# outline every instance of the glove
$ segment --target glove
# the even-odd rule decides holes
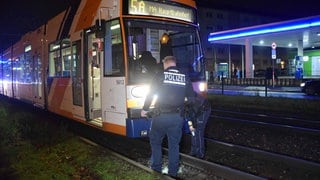
[[[141,111],[141,117],[147,117],[148,111],[142,110]]]

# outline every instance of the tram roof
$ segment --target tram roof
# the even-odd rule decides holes
[[[317,16],[315,16],[292,20],[273,23],[230,30],[218,32],[210,33],[207,40],[211,43],[230,44],[241,45],[245,45],[248,40],[252,43],[253,46],[271,46],[272,42],[276,43],[276,47],[290,47],[289,44],[290,42],[292,48],[298,48],[298,41],[302,40],[304,49],[313,48],[320,48],[320,15]],[[263,41],[263,44],[260,42]]]

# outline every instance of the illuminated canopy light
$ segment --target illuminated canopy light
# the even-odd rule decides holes
[[[208,38],[208,41],[213,43],[213,41],[224,40],[228,39],[237,38],[248,36],[259,35],[270,33],[274,33],[288,31],[314,27],[320,26],[320,17],[316,17],[314,18],[310,18],[302,19],[294,21],[288,21],[283,23],[273,24],[262,26],[257,26],[250,28],[241,29],[234,31],[223,32],[211,33],[210,34]]]

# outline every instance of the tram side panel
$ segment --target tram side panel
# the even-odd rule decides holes
[[[11,71],[12,93],[11,91],[12,95],[11,97],[18,99],[20,98],[19,95],[19,87],[18,87],[20,83],[23,79],[21,76],[22,75],[26,75],[27,73],[25,72],[21,62],[25,62],[26,60],[25,52],[24,51],[24,47],[23,43],[28,39],[29,35],[29,33],[25,35],[22,38],[10,48],[10,53],[11,55],[9,59],[8,59],[11,65]]]
[[[2,58],[3,78],[2,77],[3,85],[2,89],[5,96],[19,99],[19,88],[18,86],[22,79],[20,74],[23,74],[23,69],[21,69],[21,62],[24,61],[23,40],[24,39],[21,39],[6,50],[3,54]]]
[[[72,67],[75,65],[70,61],[75,57],[72,57],[72,52],[76,50],[68,37],[62,37],[62,39],[58,39],[60,31],[59,30],[63,24],[64,18],[66,11],[61,13],[52,19],[47,23],[47,40],[48,42],[47,59],[45,63],[46,71],[46,82],[47,102],[47,106],[48,110],[57,114],[73,119],[83,119],[83,112],[79,115],[79,106],[74,105],[72,83],[72,73],[74,73]],[[78,113],[75,118],[74,112]]]
[[[48,95],[48,110],[57,114],[65,116],[69,118],[72,118],[72,101],[71,80],[68,76],[64,78],[53,78],[49,84],[48,85],[48,90],[49,88]]]
[[[39,58],[41,66],[37,70],[42,73],[37,74],[45,85],[43,94],[46,100],[48,110],[57,114],[91,125],[98,122],[97,128],[101,128],[105,131],[128,136],[127,122],[132,122],[127,120],[138,120],[143,101],[141,97],[138,98],[130,94],[146,84],[129,84],[128,79],[125,73],[125,65],[119,66],[119,73],[113,65],[113,60],[119,59],[125,62],[126,50],[122,50],[124,39],[119,39],[125,35],[122,31],[118,30],[122,21],[116,20],[108,21],[120,12],[120,1],[113,1],[112,9],[106,9],[111,1],[103,1],[103,6],[98,1],[93,3],[88,0],[83,0],[72,22],[71,29],[67,37],[61,37],[60,32],[65,20],[66,10],[52,19],[45,26],[45,36],[42,42],[35,47],[32,56],[35,59]],[[81,78],[76,84],[72,69],[73,68],[74,54],[73,42],[80,41],[80,48],[76,47],[80,53],[81,69]],[[95,27],[96,21],[102,19],[107,20],[106,36],[102,39],[100,35],[96,37],[93,31],[98,29]],[[15,87],[9,82],[2,91],[10,96],[14,96],[11,89]],[[34,96],[40,97],[36,90],[40,86],[32,86],[30,91],[35,92]],[[82,91],[76,91],[80,97],[75,97],[75,86]],[[95,46],[104,41],[104,46]],[[33,39],[39,40],[42,34]],[[26,89],[27,87],[21,85],[21,89]],[[96,61],[99,56],[101,61]],[[82,100],[77,102],[77,98]],[[128,113],[129,109],[133,110]],[[96,16],[92,16],[94,12]]]
[[[20,99],[36,106],[44,108],[44,99],[43,68],[42,64],[44,52],[44,46],[43,42],[45,30],[45,26],[42,26],[37,29],[33,31],[26,34],[21,40],[18,45],[20,49],[20,56],[19,61],[16,62],[16,67],[13,68],[13,70],[16,74],[15,75],[16,81],[14,81],[16,89],[14,93],[17,99]]]
[[[37,29],[30,34],[31,37],[29,41],[30,41],[30,51],[29,56],[28,54],[30,61],[30,68],[32,79],[31,87],[30,91],[31,93],[30,100],[31,98],[33,104],[36,106],[43,108],[45,107],[45,68],[45,62],[47,59],[47,55],[46,57],[47,51],[46,30],[46,25],[42,25]]]
[[[37,29],[26,34],[16,43],[5,51],[2,58],[2,71],[1,76],[2,80],[1,85],[1,93],[9,97],[16,98],[34,105],[44,107],[45,105],[45,83],[46,77],[47,57],[48,51],[47,49],[48,43],[56,40],[59,29],[59,23],[60,25],[66,11],[64,11],[48,22],[49,26],[45,25],[41,26]]]
[[[3,67],[2,76],[2,89],[3,95],[10,97],[12,97],[12,71],[11,58],[12,54],[10,50],[12,48],[10,48],[4,52],[2,58],[2,69]]]

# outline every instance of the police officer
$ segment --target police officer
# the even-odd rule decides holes
[[[180,115],[179,111],[183,106],[185,97],[194,96],[194,92],[192,88],[192,85],[186,75],[178,70],[176,66],[176,58],[173,56],[166,56],[163,60],[164,71],[155,76],[151,84],[149,93],[146,98],[141,114],[142,117],[147,116],[148,111],[154,96],[157,95],[157,99],[155,103],[155,108],[160,110],[160,114],[157,116],[152,118],[152,122],[149,136],[152,153],[151,158],[151,168],[158,172],[162,172],[162,142],[164,137],[167,136],[169,153],[168,151],[169,158],[168,173],[171,176],[176,177],[179,169],[179,145],[182,134],[182,127],[184,120]]]
[[[204,134],[206,125],[208,120],[211,113],[211,107],[210,103],[207,98],[200,96],[202,95],[198,95],[190,101],[192,101],[193,114],[192,117],[189,117],[192,122],[192,126],[189,127],[191,132],[193,132],[193,134],[191,138],[191,148],[190,155],[200,158],[204,158],[205,153]]]

